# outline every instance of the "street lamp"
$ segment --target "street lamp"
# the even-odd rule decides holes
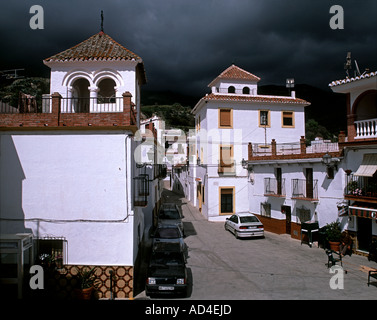
[[[336,160],[333,160],[331,156],[327,152],[322,158],[322,163],[326,166],[327,176],[329,179],[333,179],[334,177],[334,169],[337,170],[337,165]]]
[[[332,162],[332,158],[327,152],[322,158],[322,163],[323,163],[328,167],[330,167]]]

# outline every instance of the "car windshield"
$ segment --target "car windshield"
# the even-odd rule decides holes
[[[160,238],[166,239],[170,239],[179,238],[180,236],[179,229],[177,228],[160,228],[156,230],[155,237]]]
[[[181,265],[185,264],[183,259],[182,254],[176,253],[164,253],[158,252],[160,253],[155,253],[152,255],[151,262],[150,264],[154,266],[170,266]]]
[[[160,219],[180,219],[180,216],[178,211],[173,209],[163,209],[165,210],[161,210],[160,215]]]
[[[241,223],[250,223],[259,222],[259,220],[254,216],[241,216],[240,219]]]

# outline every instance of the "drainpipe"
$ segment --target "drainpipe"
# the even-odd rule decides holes
[[[125,166],[126,172],[126,194],[127,212],[127,216],[131,215],[132,209],[132,172],[131,174],[132,169],[132,165],[131,145],[132,141],[130,136],[128,135],[126,136],[125,145],[125,151],[126,155],[125,156],[126,162]]]

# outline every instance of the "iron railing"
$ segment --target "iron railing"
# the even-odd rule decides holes
[[[30,113],[51,113],[51,95],[44,95],[41,97],[32,97],[22,96],[16,101],[12,100],[8,101],[4,100],[0,100],[0,114],[7,114]]]
[[[318,180],[300,179],[292,179],[292,198],[300,199],[313,200],[318,200]]]
[[[104,97],[79,97],[81,98],[74,97],[70,98],[64,97],[66,98],[62,98],[61,105],[61,113],[100,113],[119,112],[123,112],[123,97],[112,97],[108,98]]]
[[[377,198],[377,180],[372,177],[366,177],[356,176],[352,174],[350,174],[346,179],[346,185],[344,194],[345,196],[356,197],[360,197]]]
[[[285,196],[285,179],[268,178],[264,178],[264,195],[281,196]]]
[[[234,160],[230,161],[224,161],[226,162],[220,161],[218,163],[218,172],[219,174],[228,175],[234,175],[236,172],[236,164]]]

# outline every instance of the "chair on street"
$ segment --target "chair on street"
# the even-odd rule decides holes
[[[377,279],[377,269],[375,270],[370,270],[368,273],[368,287],[371,283],[370,279],[372,278]]]
[[[341,253],[333,250],[328,249],[327,251],[326,249],[326,253],[328,257],[328,264],[327,262],[328,268],[329,268],[335,265],[336,265],[336,263],[340,262],[340,265],[343,266],[342,263],[342,257]]]

